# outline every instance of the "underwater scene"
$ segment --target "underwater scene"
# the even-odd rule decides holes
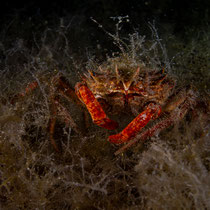
[[[178,1],[145,0],[139,1],[113,1],[97,0],[77,1],[73,0],[64,2],[26,2],[22,4],[6,2],[1,6],[0,25],[0,187],[0,209],[5,210],[41,209],[46,210],[70,209],[75,210],[143,210],[147,209],[156,210],[203,210],[210,209],[210,24],[210,2],[206,0]]]

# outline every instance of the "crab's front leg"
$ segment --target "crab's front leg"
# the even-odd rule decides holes
[[[191,90],[183,90],[176,94],[173,100],[164,107],[163,108],[163,113],[161,117],[160,115],[160,120],[156,121],[152,126],[141,133],[137,135],[130,141],[114,153],[117,155],[121,153],[131,146],[139,141],[143,141],[147,139],[148,137],[152,137],[154,135],[158,135],[162,130],[167,128],[177,122],[184,118],[184,117],[189,110],[190,109],[194,109],[197,104],[197,93]]]
[[[75,91],[80,100],[85,104],[91,116],[94,123],[101,127],[111,130],[116,129],[118,126],[118,124],[114,121],[108,118],[101,106],[99,102],[97,100],[94,95],[91,91],[87,86],[86,84],[82,83],[77,83],[75,87]]]
[[[138,115],[126,128],[119,133],[114,135],[109,136],[109,141],[113,143],[118,144],[123,143],[128,141],[138,133],[142,128],[146,126],[151,119],[155,119],[156,118],[160,115],[161,111],[161,107],[159,105],[152,103],[150,103],[143,112]]]

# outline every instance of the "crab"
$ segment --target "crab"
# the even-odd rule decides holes
[[[74,121],[69,113],[60,100],[61,95],[70,101],[76,103],[80,107],[87,110],[93,121],[97,126],[110,130],[116,130],[118,127],[118,123],[108,117],[108,115],[118,115],[123,111],[133,116],[133,120],[121,131],[108,137],[108,141],[114,144],[125,144],[115,154],[117,155],[135,143],[140,140],[144,140],[154,135],[157,135],[162,130],[183,119],[187,112],[195,106],[197,98],[197,94],[190,88],[186,87],[181,89],[176,87],[176,80],[162,69],[148,67],[142,62],[133,62],[132,59],[118,57],[113,59],[109,63],[99,66],[97,72],[89,70],[82,77],[82,81],[77,83],[74,90],[66,78],[60,74],[55,75],[50,83],[50,104],[51,116],[49,122],[49,134],[51,142],[56,150],[60,151],[54,140],[54,132],[57,115],[61,115],[67,126],[69,126],[78,133],[82,135],[78,125]],[[23,97],[39,86],[38,81],[34,81],[28,85],[22,93],[18,94],[15,98]]]

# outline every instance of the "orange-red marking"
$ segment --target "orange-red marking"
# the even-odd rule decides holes
[[[100,104],[95,97],[88,87],[84,84],[80,83],[76,83],[78,84],[75,87],[76,94],[77,94],[79,98],[83,101],[87,108],[91,116],[94,123],[101,127],[111,130],[116,129],[118,126],[118,124],[114,121],[108,118],[107,116],[103,110]]]
[[[141,113],[121,132],[117,134],[109,136],[109,141],[113,143],[118,144],[129,141],[129,140],[137,134],[143,127],[147,125],[151,118],[155,118],[159,116],[161,110],[159,106],[152,104],[151,104],[147,106],[146,110],[145,110]]]
[[[24,92],[19,93],[13,97],[12,98],[10,101],[11,104],[15,104],[19,99],[20,98],[24,97],[36,88],[37,88],[38,84],[35,80],[34,82],[28,84],[24,91]]]
[[[21,95],[23,97],[31,91],[33,91],[36,87],[37,89],[38,83],[35,81],[27,85],[26,89],[25,87],[25,92],[20,93],[20,97]]]

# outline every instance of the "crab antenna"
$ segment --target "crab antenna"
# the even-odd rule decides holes
[[[118,69],[117,64],[115,66],[115,70],[117,81],[117,83],[119,83],[119,79],[120,77]]]
[[[95,82],[98,83],[99,82],[95,76],[94,76],[92,71],[90,70],[88,70],[89,73]]]

